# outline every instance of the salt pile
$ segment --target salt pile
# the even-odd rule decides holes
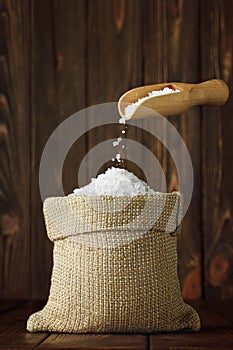
[[[133,196],[141,194],[156,194],[157,192],[150,188],[148,184],[134,175],[133,173],[123,169],[113,167],[108,169],[105,173],[101,174],[96,178],[91,178],[91,183],[81,188],[74,189],[74,194],[76,195],[97,196],[101,195],[118,196]]]
[[[135,110],[138,105],[139,105],[144,101],[153,97],[163,95],[180,92],[180,90],[176,89],[176,90],[166,87],[164,89],[150,92],[149,91],[148,95],[142,98],[138,99],[138,101],[134,103],[127,105],[125,109],[125,118],[126,118],[132,114]],[[122,123],[124,118],[121,118],[119,122]]]

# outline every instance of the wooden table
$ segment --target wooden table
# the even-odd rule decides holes
[[[159,349],[163,350],[172,349],[180,350],[197,349],[203,350],[210,349],[223,349],[228,350],[233,349],[233,303],[207,303],[203,301],[192,303],[199,313],[201,318],[202,326],[202,331],[195,333],[175,333],[171,334],[167,333],[150,335],[144,334],[73,334],[41,333],[30,333],[25,330],[26,322],[29,315],[35,311],[43,307],[44,302],[32,301],[19,302],[15,301],[2,301],[0,304],[0,349],[94,349],[111,350],[115,349],[154,350]]]

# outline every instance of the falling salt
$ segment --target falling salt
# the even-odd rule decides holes
[[[126,123],[126,119],[124,118],[120,118],[119,121],[120,124],[125,124]]]
[[[113,141],[113,147],[115,147],[119,145],[119,144],[122,140],[121,136],[120,138],[119,136],[116,141]]]
[[[133,173],[123,169],[113,167],[108,169],[105,173],[101,174],[96,178],[92,178],[90,183],[82,188],[78,188],[73,191],[75,195],[96,196],[102,195],[117,196],[133,196],[141,194],[156,194],[157,192],[150,188],[148,184],[134,175]]]
[[[113,147],[119,146],[119,144],[123,141],[122,137],[118,137],[116,141],[113,141]],[[119,153],[117,153],[114,159],[113,157],[112,160],[113,161],[117,160],[118,163],[123,162],[123,160],[121,160],[121,154]],[[122,133],[125,134],[126,130],[125,131],[126,127],[125,125],[124,130],[122,130]],[[125,147],[124,143],[121,147],[121,148],[125,148]],[[122,117],[119,121],[120,124],[120,121],[122,119],[123,119]],[[124,123],[121,124],[125,124],[125,120]]]
[[[116,153],[116,157],[115,157],[119,163],[121,159],[121,156],[119,152],[117,155]]]
[[[138,101],[134,103],[127,105],[125,109],[125,116],[120,118],[119,120],[119,124],[123,124],[124,125],[124,129],[120,132],[123,134],[126,134],[126,130],[127,126],[126,125],[126,121],[131,114],[135,111],[136,107],[144,101],[153,97],[163,95],[175,93],[177,93],[181,91],[179,89],[175,89],[175,90],[168,87],[163,88],[165,89],[159,90],[155,90],[148,93],[148,95],[142,98],[138,99]],[[119,145],[123,138],[119,137],[118,138],[116,141],[113,141],[113,147],[115,147]],[[120,154],[118,153],[113,159],[112,157],[112,161],[115,161],[115,159],[119,162],[121,161],[120,158]],[[121,148],[125,148],[125,147],[124,143],[121,147]]]
[[[147,96],[140,98],[134,103],[127,105],[125,109],[125,118],[121,118],[120,120],[124,119],[130,116],[142,102],[153,97],[163,95],[175,93],[177,93],[181,91],[178,89],[175,90],[168,87],[163,88],[165,89],[149,92]]]

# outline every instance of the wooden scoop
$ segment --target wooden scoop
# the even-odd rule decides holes
[[[228,100],[229,94],[229,90],[227,84],[222,80],[215,79],[196,84],[183,83],[177,82],[157,84],[149,85],[138,87],[128,91],[119,98],[118,107],[120,114],[124,119],[128,120],[132,118],[144,118],[149,116],[153,116],[156,112],[164,116],[176,115],[184,113],[190,108],[197,105],[204,105],[219,106],[224,104]],[[148,99],[139,104],[131,114],[125,116],[125,108],[128,104],[135,103],[140,98],[147,96],[149,92],[163,89],[166,87],[175,90],[180,90],[180,92],[156,96]],[[148,108],[139,108],[142,106]]]

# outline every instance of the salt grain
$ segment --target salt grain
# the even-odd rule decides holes
[[[120,138],[119,136],[116,141],[113,141],[113,147],[115,147],[119,145],[119,144],[122,140],[121,136]]]
[[[133,173],[123,169],[113,167],[108,169],[104,174],[100,174],[97,178],[92,178],[91,183],[81,188],[78,188],[73,191],[75,195],[96,196],[102,195],[117,196],[133,196],[141,194],[156,194],[157,192],[150,188],[148,184],[142,180],[136,177]]]
[[[163,95],[175,93],[177,93],[181,91],[177,89],[176,90],[166,87],[164,89],[150,92],[149,91],[148,95],[142,98],[138,99],[138,101],[134,103],[127,105],[125,109],[125,117],[126,118],[132,114],[133,114],[137,107],[138,106],[144,101],[153,97]],[[119,119],[121,120],[124,119],[124,118]],[[118,122],[121,123],[120,121]]]
[[[115,157],[119,163],[121,158],[121,156],[119,152],[117,155],[116,153],[116,157]]]
[[[125,124],[126,122],[125,118],[120,118],[119,121],[120,124]]]

